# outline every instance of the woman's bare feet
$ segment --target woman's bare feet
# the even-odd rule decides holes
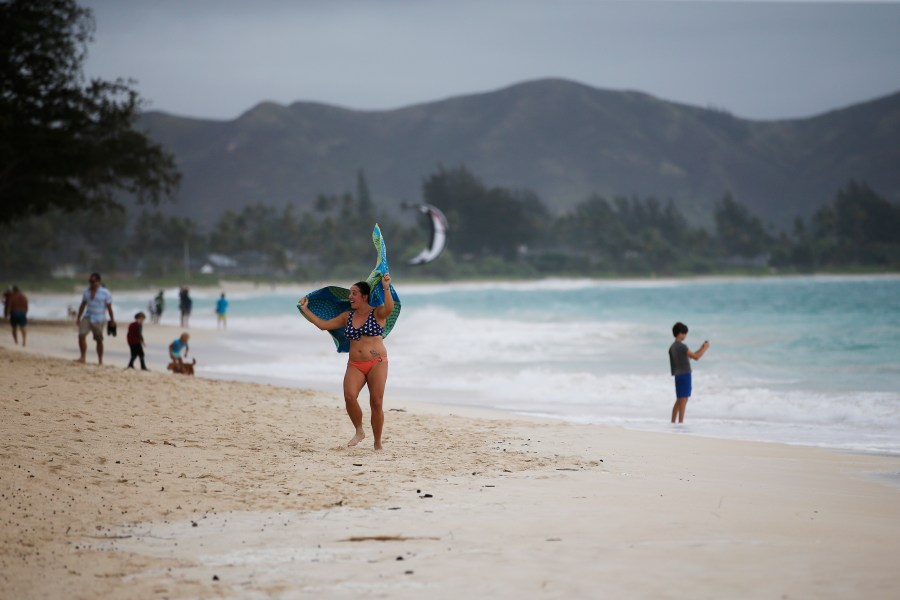
[[[362,429],[356,431],[356,434],[346,443],[347,447],[351,447],[355,446],[365,438],[364,433]]]

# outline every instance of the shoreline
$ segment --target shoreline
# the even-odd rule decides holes
[[[900,584],[894,560],[900,550],[900,486],[890,479],[900,473],[900,457],[864,455],[800,446],[652,433],[599,425],[582,425],[473,409],[414,403],[392,404],[386,412],[385,451],[377,454],[369,446],[341,447],[352,431],[338,395],[264,384],[126,371],[119,364],[81,365],[49,335],[47,344],[66,357],[46,357],[38,340],[25,352],[0,344],[2,433],[0,488],[5,505],[0,522],[0,597],[306,598],[508,596],[561,598],[606,596],[647,598],[740,597],[892,598]],[[75,324],[55,326],[75,349]],[[166,340],[172,331],[162,328],[155,334]]]
[[[900,278],[900,271],[883,271],[861,272],[849,271],[845,272],[781,273],[776,272],[736,274],[732,273],[627,276],[621,275],[586,277],[575,276],[522,278],[518,277],[505,279],[493,277],[462,279],[446,281],[437,278],[405,279],[408,285],[421,286],[462,285],[509,284],[526,286],[549,281],[599,283],[627,283],[700,282],[708,281],[713,282],[764,279],[820,279],[831,280]],[[254,292],[266,290],[291,290],[306,291],[333,284],[330,280],[315,280],[306,282],[292,281],[255,281],[223,278],[213,285],[204,282],[193,286],[190,282],[178,284],[149,284],[145,287],[130,285],[120,290],[117,294],[145,294],[150,298],[160,289],[174,289],[181,285],[188,286],[193,292],[216,293],[221,291],[239,293]],[[19,278],[20,287],[25,291],[42,295],[72,295],[76,300],[86,286],[80,279],[60,283],[56,280],[34,281]],[[110,275],[108,279],[112,282],[116,281],[115,275]],[[11,281],[18,278],[6,278]],[[115,283],[109,283],[114,289]]]
[[[246,374],[227,370],[228,365],[244,361],[246,357],[240,352],[223,346],[222,340],[236,341],[228,335],[240,336],[242,332],[217,330],[214,326],[196,326],[186,329],[170,324],[153,325],[145,323],[144,334],[147,345],[147,363],[151,370],[165,371],[168,360],[165,349],[169,343],[183,331],[191,332],[192,356],[198,356],[197,376],[214,381],[255,383],[300,390],[309,390],[328,395],[339,395],[342,364],[335,363],[330,367],[337,369],[328,377],[313,383],[264,374]],[[446,410],[490,418],[533,419],[575,424],[595,425],[641,432],[694,436],[708,439],[741,441],[820,449],[846,453],[900,458],[900,452],[780,439],[769,439],[759,436],[707,432],[691,427],[692,423],[670,427],[665,415],[660,417],[658,426],[643,426],[609,422],[585,421],[576,416],[558,415],[509,410],[484,404],[456,403],[446,394],[434,400],[422,400],[423,391],[395,383],[391,388],[390,405],[401,404],[407,408],[429,405]],[[74,358],[78,356],[75,324],[67,320],[53,319],[29,319],[29,326],[40,332],[37,345],[28,347],[27,352],[62,358]],[[124,367],[130,356],[124,338],[127,328],[120,319],[119,337],[106,339],[105,363]],[[301,331],[300,343],[313,340],[317,347],[328,347],[319,343],[320,332],[310,329]],[[87,363],[96,363],[93,341],[88,337]],[[0,347],[15,348],[8,336],[0,336]],[[276,360],[274,355],[260,355],[265,360]],[[207,370],[212,361],[219,370]],[[366,398],[364,389],[361,398]]]

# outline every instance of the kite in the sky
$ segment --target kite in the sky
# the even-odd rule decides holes
[[[439,209],[432,205],[428,204],[404,204],[403,208],[415,208],[427,216],[431,227],[431,239],[429,245],[417,255],[408,261],[408,265],[423,265],[431,262],[438,258],[446,246],[447,240],[447,231],[449,227],[446,217]]]

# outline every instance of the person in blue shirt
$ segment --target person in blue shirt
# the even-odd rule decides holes
[[[190,336],[188,333],[183,333],[180,337],[174,340],[169,347],[170,359],[179,367],[176,372],[180,372],[183,367],[184,361],[189,351],[188,343]]]
[[[228,301],[225,297],[223,292],[218,300],[217,299],[215,310],[217,317],[217,327],[226,328],[226,314],[228,306]]]

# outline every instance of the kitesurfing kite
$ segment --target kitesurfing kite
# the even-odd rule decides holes
[[[415,208],[427,216],[431,227],[431,239],[428,247],[424,249],[417,255],[408,261],[408,265],[423,265],[431,262],[438,258],[446,246],[447,238],[448,223],[446,217],[439,209],[432,205],[428,204],[408,204],[404,203],[402,208]]]

